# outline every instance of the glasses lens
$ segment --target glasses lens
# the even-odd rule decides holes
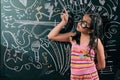
[[[82,20],[79,21],[79,22],[82,28],[90,28],[87,26],[87,22]]]
[[[84,28],[89,28],[87,26],[87,22],[86,21],[82,21],[81,23],[81,27]]]

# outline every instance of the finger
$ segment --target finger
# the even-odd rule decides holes
[[[61,15],[65,15],[66,14],[62,12]]]
[[[68,13],[66,13],[65,16],[68,17]]]
[[[76,44],[76,41],[72,39],[72,37],[69,38],[69,39],[71,43],[72,44]]]
[[[75,36],[77,33],[75,31],[72,36]]]
[[[65,13],[65,6],[62,10],[63,13]]]
[[[63,14],[64,17],[67,21],[68,17],[66,14]]]
[[[68,13],[61,13],[61,15],[63,15],[67,17],[68,17]]]
[[[62,13],[65,13],[65,10],[62,10]]]
[[[60,14],[63,15],[63,13]]]
[[[64,13],[61,14],[65,17],[68,16]]]
[[[64,8],[64,12],[67,13],[67,11],[65,7]]]

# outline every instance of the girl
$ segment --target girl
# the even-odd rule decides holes
[[[71,80],[99,80],[99,79],[98,75],[97,70],[100,70],[105,68],[105,62],[104,49],[101,40],[96,36],[97,34],[95,30],[95,27],[97,27],[97,24],[101,24],[96,22],[98,22],[97,19],[98,16],[96,15],[89,14],[85,14],[82,19],[78,22],[76,30],[77,30],[77,33],[70,32],[64,33],[60,33],[61,29],[67,24],[68,20],[68,13],[66,10],[65,13],[62,14],[61,17],[62,20],[61,21],[57,26],[52,29],[48,35],[48,38],[56,41],[65,42],[70,42],[72,44],[71,53]],[[97,62],[95,66],[94,60],[95,54],[97,57]]]

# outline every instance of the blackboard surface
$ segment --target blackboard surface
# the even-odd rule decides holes
[[[71,45],[68,43],[63,43],[57,42],[47,39],[47,35],[52,28],[60,22],[60,15],[63,10],[64,6],[66,8],[69,13],[69,22],[61,32],[63,32],[74,31],[76,27],[77,21],[86,13],[99,13],[101,16],[103,20],[102,34],[105,49],[106,53],[106,62],[107,64],[105,69],[101,71],[99,71],[99,73],[101,80],[120,80],[120,26],[120,0],[1,0],[1,33],[1,43],[0,50],[1,48],[0,59],[0,80],[69,80],[70,72],[69,64],[70,62],[70,51]]]

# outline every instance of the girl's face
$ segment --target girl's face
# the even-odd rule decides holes
[[[87,32],[91,29],[88,28],[90,28],[91,20],[90,16],[87,14],[85,14],[82,19],[82,20],[79,21],[77,27],[77,31],[82,32],[80,33],[84,32],[82,33],[89,33]]]

